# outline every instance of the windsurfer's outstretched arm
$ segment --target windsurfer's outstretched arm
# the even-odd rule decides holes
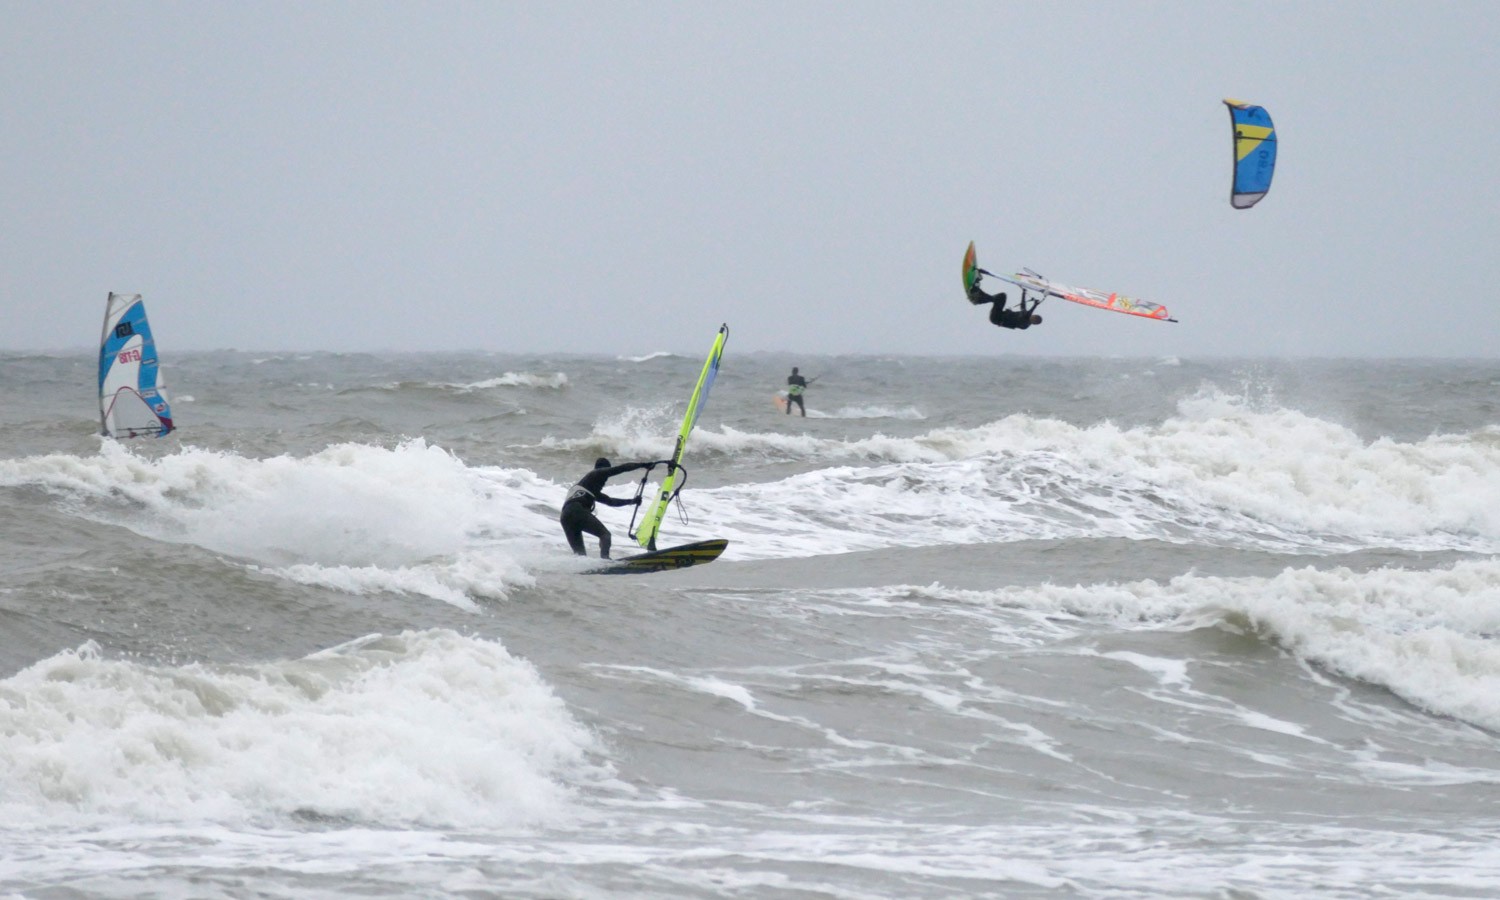
[[[582,537],[584,533],[592,534],[599,539],[601,558],[609,558],[612,541],[610,533],[594,514],[595,502],[615,507],[640,505],[640,493],[628,499],[612,498],[602,492],[605,482],[614,476],[637,470],[654,468],[659,462],[637,462],[612,466],[608,459],[602,457],[596,460],[594,468],[584,475],[569,492],[560,511],[560,522],[571,549],[576,555],[587,555]]]

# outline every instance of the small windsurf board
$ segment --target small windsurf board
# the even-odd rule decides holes
[[[589,574],[643,574],[685,568],[712,562],[723,553],[729,542],[725,539],[713,539],[668,548],[611,561],[611,565],[590,571]]]
[[[966,294],[971,291],[977,279],[979,274],[975,244],[971,240],[964,255],[962,272],[964,289]]]

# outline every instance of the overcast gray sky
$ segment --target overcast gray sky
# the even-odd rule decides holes
[[[1500,149],[1500,2],[758,2],[6,2],[0,5],[0,168],[5,226],[0,252],[5,350],[87,349],[96,343],[108,290],[144,293],[164,359],[174,348],[276,350],[480,349],[524,352],[705,353],[719,322],[731,324],[731,351],[1197,356],[1500,356],[1500,196],[1495,159]],[[1034,268],[1058,280],[1163,302],[1181,322],[1167,325],[1049,300],[1044,325],[1024,333],[996,330],[961,295],[960,256],[972,238],[987,269]],[[1229,207],[1230,136],[1224,96],[1264,104],[1278,126],[1279,162],[1270,196],[1246,212]]]

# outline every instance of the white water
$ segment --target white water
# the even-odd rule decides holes
[[[593,456],[650,460],[666,454],[682,412],[676,393],[646,386],[695,376],[699,359],[651,357],[649,380],[620,382],[621,361],[471,360],[409,373],[360,357],[358,379],[328,359],[248,360],[227,379],[285,377],[272,407],[224,411],[223,398],[248,396],[197,375],[195,422],[171,440],[120,445],[48,425],[18,439],[57,447],[0,458],[8,674],[0,682],[0,784],[6,889],[27,895],[58,886],[97,896],[209,893],[426,895],[497,892],[521,896],[794,895],[1364,896],[1372,883],[1397,894],[1487,894],[1500,885],[1500,858],[1486,850],[1500,779],[1491,734],[1500,724],[1498,700],[1500,432],[1481,416],[1457,416],[1429,402],[1460,389],[1417,384],[1407,413],[1383,392],[1368,408],[1399,418],[1394,430],[1358,417],[1364,384],[1405,384],[1381,373],[1352,381],[1353,401],[1295,400],[1253,378],[1236,392],[1195,385],[1201,364],[1157,362],[1151,376],[1096,378],[1098,365],[1032,378],[1035,409],[977,408],[967,365],[868,361],[869,385],[953,385],[952,394],[839,396],[822,384],[809,420],[765,410],[766,382],[741,384],[731,358],[689,449],[688,523],[668,515],[666,538],[728,537],[731,549],[716,565],[648,578],[588,578],[562,545],[556,504]],[[1160,400],[1160,413],[1118,406],[1125,382]],[[623,552],[629,509],[600,509]]]

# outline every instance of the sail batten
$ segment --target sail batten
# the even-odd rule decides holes
[[[654,551],[656,537],[670,502],[675,498],[680,471],[677,467],[681,462],[689,436],[707,400],[721,361],[728,332],[727,325],[721,325],[692,394],[670,458],[673,466],[661,484],[658,495],[635,535],[639,545]]]
[[[108,298],[100,344],[99,397],[102,435],[118,438],[152,435],[164,436],[174,429],[171,411],[165,392],[154,341],[141,295],[110,292]]]

